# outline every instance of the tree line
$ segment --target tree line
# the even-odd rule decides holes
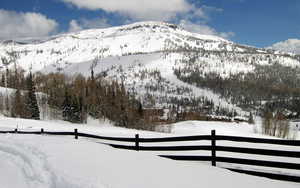
[[[44,74],[40,72],[34,73],[30,73],[25,77],[25,72],[18,67],[15,71],[7,70],[1,73],[2,78],[0,86],[13,88],[12,92],[0,95],[0,110],[8,116],[32,119],[48,118],[53,119],[60,119],[75,123],[86,123],[88,116],[98,119],[107,119],[113,122],[117,126],[141,129],[146,129],[151,128],[150,123],[143,115],[144,111],[142,104],[134,94],[128,92],[125,88],[124,84],[117,81],[109,81],[98,75],[94,75],[93,70],[91,70],[91,75],[87,78],[79,74],[74,76],[69,76],[59,73]]]

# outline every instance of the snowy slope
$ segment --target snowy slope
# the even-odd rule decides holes
[[[68,65],[64,68],[62,72],[69,75],[76,74],[82,74],[87,77],[90,75],[91,67],[93,67],[94,72],[102,73],[105,72],[107,78],[121,82],[122,81],[131,92],[135,92],[143,99],[145,95],[150,94],[155,96],[161,107],[166,104],[169,97],[188,98],[205,96],[216,104],[227,108],[234,109],[243,115],[243,111],[239,108],[227,102],[218,95],[209,90],[191,85],[183,82],[176,77],[173,72],[173,68],[177,66],[174,59],[180,59],[183,55],[179,53],[173,53],[165,56],[161,51],[160,53],[143,54],[117,57],[109,57],[98,60],[96,64],[92,61]],[[53,72],[57,68],[49,66],[42,70],[47,73]],[[158,87],[157,91],[149,88],[154,88]],[[150,74],[155,72],[159,74]],[[147,104],[147,101],[143,102]]]
[[[270,50],[261,49],[240,45],[216,36],[202,35],[188,32],[175,25],[159,22],[139,22],[134,24],[104,29],[91,29],[78,32],[59,35],[44,39],[15,41],[5,41],[0,44],[0,69],[4,70],[6,66],[11,68],[15,64],[27,70],[47,72],[59,71],[68,74],[80,73],[89,76],[92,68],[95,73],[107,74],[108,78],[123,81],[126,87],[130,90],[137,93],[141,98],[145,98],[145,94],[150,94],[154,96],[158,102],[158,106],[165,106],[171,102],[166,99],[171,96],[179,98],[190,98],[202,96],[206,97],[217,105],[240,112],[241,110],[207,89],[197,88],[190,84],[184,83],[177,79],[173,70],[188,66],[186,62],[191,62],[202,67],[204,73],[215,73],[219,74],[223,77],[227,77],[232,74],[245,73],[253,71],[255,64],[268,65],[270,61],[277,62],[285,66],[298,67],[300,65],[298,57],[292,54],[284,54]],[[149,88],[156,88],[155,91],[149,91]]]

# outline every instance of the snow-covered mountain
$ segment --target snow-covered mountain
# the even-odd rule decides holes
[[[237,44],[220,37],[190,33],[172,24],[157,22],[140,22],[134,24],[104,29],[91,29],[78,32],[59,35],[44,39],[11,41],[3,41],[0,45],[0,68],[11,67],[15,64],[27,70],[46,72],[58,71],[68,74],[80,73],[86,76],[90,76],[91,68],[96,74],[100,73],[108,78],[124,82],[127,88],[136,93],[150,106],[167,105],[178,99],[204,97],[223,107],[239,109],[208,89],[201,88],[178,79],[173,70],[189,67],[193,69],[200,68],[203,75],[210,73],[216,73],[223,78],[236,74],[254,71],[256,65],[268,65],[276,63],[290,67],[300,67],[300,57],[292,54],[285,54],[268,49],[261,49]],[[150,99],[155,98],[155,105]]]

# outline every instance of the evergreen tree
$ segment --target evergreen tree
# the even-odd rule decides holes
[[[71,118],[72,114],[71,98],[71,97],[68,93],[67,89],[65,89],[65,93],[64,100],[62,106],[62,112],[63,120],[67,121],[71,121],[72,117]]]
[[[81,111],[79,101],[78,103],[77,97],[73,97],[72,99],[71,114],[71,122],[76,123],[82,123]]]
[[[69,93],[66,88],[64,100],[62,106],[62,112],[63,120],[75,123],[81,123],[85,120],[82,113],[83,109],[82,103],[82,99],[80,99],[80,97],[78,102],[77,97]]]
[[[26,118],[30,119],[34,119],[38,120],[40,119],[40,115],[39,108],[37,102],[35,90],[35,86],[34,85],[32,73],[30,72],[29,76],[28,76],[26,81],[27,93],[25,99],[25,100]]]

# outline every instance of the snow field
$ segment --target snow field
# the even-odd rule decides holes
[[[48,188],[77,188],[81,187],[94,188],[135,188],[172,187],[177,188],[187,187],[191,188],[195,187],[212,187],[216,188],[220,187],[229,188],[239,187],[250,188],[254,187],[271,188],[283,187],[287,188],[298,187],[297,184],[282,182],[234,173],[229,171],[200,164],[181,162],[165,159],[147,153],[114,149],[108,146],[81,139],[77,140],[64,137],[60,137],[29,135],[11,135],[7,134],[0,137],[0,147],[1,159],[0,166],[8,169],[8,171],[0,170],[0,179],[3,187],[16,188],[20,187],[27,188],[45,187]]]
[[[280,187],[299,186],[298,184],[288,183],[238,174],[218,168],[212,168],[209,162],[182,162],[156,157],[160,154],[201,155],[210,155],[210,152],[201,151],[177,152],[139,152],[115,149],[101,144],[104,140],[86,139],[80,137],[77,141],[73,137],[51,136],[21,135],[6,134],[8,135],[0,135],[0,147],[1,169],[7,168],[9,170],[0,172],[0,181],[6,183],[8,187],[18,187],[23,182],[27,182],[26,187],[126,187],[187,187],[196,187],[200,185],[211,187],[237,187],[242,186],[242,182],[249,182],[249,187],[255,185],[250,181],[258,182],[257,187]],[[30,131],[44,129],[50,131],[73,131],[75,127],[81,132],[105,136],[132,137],[137,133],[142,137],[159,137],[210,134],[211,129],[215,129],[218,134],[238,136],[267,137],[253,133],[253,127],[245,123],[231,123],[190,121],[173,124],[172,134],[133,130],[115,127],[104,121],[99,124],[98,120],[89,120],[88,125],[74,124],[61,121],[38,121],[0,117],[0,130],[11,130],[17,127],[21,130]],[[236,153],[217,152],[217,156],[222,156],[242,158],[299,163],[299,159],[240,154]],[[290,150],[295,151],[295,147],[261,144],[240,143],[217,141],[217,145],[244,147],[281,150]],[[296,175],[300,175],[297,171],[284,169],[268,168],[222,163],[217,163],[217,166],[238,168]],[[140,143],[144,146],[159,145],[164,146],[177,145],[210,145],[209,141],[195,141],[197,142],[153,143]],[[112,142],[119,144],[124,144],[124,142]],[[1,179],[6,176],[5,181]],[[137,182],[134,177],[139,178]]]

